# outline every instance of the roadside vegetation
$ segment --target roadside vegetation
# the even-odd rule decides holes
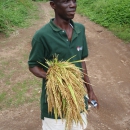
[[[14,0],[0,0],[0,32],[7,34],[5,35],[9,34],[9,32],[14,30],[17,27],[23,27],[21,28],[29,26],[32,18],[36,18],[37,6],[33,4],[32,0],[16,0],[18,1]]]
[[[118,37],[123,40],[127,42],[130,42],[130,1],[128,0],[103,0],[77,0],[78,7],[77,10],[81,15],[87,16],[90,20],[95,22],[95,23],[99,24],[104,27],[111,31]],[[37,7],[34,3],[39,1],[43,1],[45,2],[50,0],[17,0],[17,2],[14,0],[1,0],[0,3],[0,32],[4,32],[6,34],[11,31],[15,29],[13,28],[20,27],[28,27],[26,26],[31,25],[29,20],[35,17],[36,17]]]
[[[109,30],[113,32],[116,36],[126,41],[126,42],[130,42],[130,0],[96,0],[78,0],[77,5],[78,3],[78,13],[82,14],[82,15],[86,16],[92,21],[96,22],[96,23],[101,25],[101,26],[105,27]]]
[[[37,104],[39,104],[39,100],[41,91],[41,79],[38,78],[34,76],[29,72],[27,62],[28,60],[29,50],[26,46],[30,43],[26,42],[21,44],[25,44],[23,48],[20,44],[17,44],[18,51],[16,53],[15,51],[15,56],[12,52],[13,57],[9,56],[4,57],[0,56],[0,110],[5,110],[3,109],[17,107],[21,105],[34,102]],[[13,45],[8,45],[9,48],[15,50],[14,43],[13,44]],[[0,47],[2,47],[3,44],[2,43]],[[8,52],[6,49],[7,53],[11,50],[8,50]],[[7,42],[6,44],[8,44]]]
[[[24,103],[28,103],[36,101],[39,103],[40,92],[41,88],[41,81],[37,78],[29,73],[27,64],[28,58],[28,48],[21,48],[20,44],[19,43],[18,48],[20,48],[20,53],[15,53],[16,57],[14,55],[13,59],[10,59],[8,55],[6,56],[8,57],[4,58],[0,55],[0,110],[1,110],[12,107],[18,107],[19,105],[23,105]],[[31,0],[0,0],[0,33],[4,33],[5,35],[9,35],[10,33],[18,28],[23,28],[28,27],[34,23],[34,20],[38,19],[38,6]],[[11,49],[15,49],[14,44],[13,42],[13,46],[9,45],[7,46]],[[5,44],[0,41],[0,47],[2,50],[2,48]],[[21,76],[25,76],[25,78],[21,78]],[[8,52],[6,49],[4,53]],[[17,57],[22,56],[19,58]],[[28,44],[28,43],[29,42],[25,43]]]

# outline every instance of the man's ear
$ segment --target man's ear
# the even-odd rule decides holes
[[[54,1],[50,1],[50,6],[54,9],[55,9],[55,5]]]

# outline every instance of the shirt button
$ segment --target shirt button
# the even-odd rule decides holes
[[[68,40],[69,39],[65,40],[68,41]]]
[[[62,32],[64,33],[64,29]]]

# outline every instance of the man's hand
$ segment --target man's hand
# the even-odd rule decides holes
[[[94,90],[88,92],[89,101],[88,99],[88,101],[90,104],[92,99],[93,100],[97,101],[97,108],[99,108],[99,103],[97,98],[94,92],[92,91]]]
[[[91,102],[91,100],[96,100],[98,104],[97,107],[98,109],[99,107],[99,105],[98,100],[96,96],[90,83],[90,81],[87,73],[87,69],[85,61],[81,63],[83,64],[82,65],[84,76],[85,85],[86,87],[89,99],[89,102]]]

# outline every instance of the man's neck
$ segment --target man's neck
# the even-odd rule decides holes
[[[64,30],[67,30],[70,26],[70,20],[66,20],[60,19],[55,18],[54,21],[55,24],[59,27]]]
[[[60,20],[62,19],[59,20],[55,18],[54,20],[54,24],[55,24],[60,28],[63,30],[65,30],[66,33],[69,41],[71,41],[72,37],[73,30],[73,26],[70,24],[70,20]]]

